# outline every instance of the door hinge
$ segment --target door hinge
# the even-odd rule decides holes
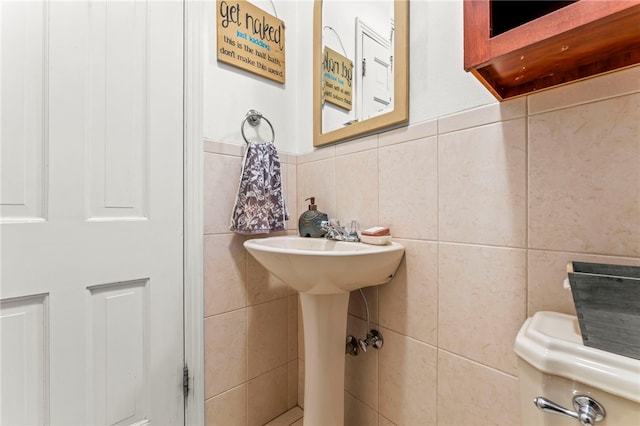
[[[188,366],[185,365],[183,369],[183,395],[185,399],[187,398],[190,390],[189,379],[189,371]]]
[[[362,77],[365,77],[366,75],[366,58],[363,58],[362,61]]]

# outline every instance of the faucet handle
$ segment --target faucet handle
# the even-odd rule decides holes
[[[360,230],[360,226],[357,220],[353,219],[352,219],[350,223],[349,230],[349,234],[352,235],[357,235],[358,231]]]
[[[354,218],[350,223],[348,230],[345,230],[345,240],[348,241],[355,242],[359,242],[360,240],[358,233],[360,227],[358,223]]]

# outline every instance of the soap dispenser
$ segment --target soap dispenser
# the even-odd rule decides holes
[[[299,236],[304,237],[320,238],[326,235],[326,230],[323,229],[322,224],[323,221],[328,221],[328,215],[318,211],[315,202],[315,197],[312,197],[305,199],[310,201],[307,211],[303,212],[299,219]]]

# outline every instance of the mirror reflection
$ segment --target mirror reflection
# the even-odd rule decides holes
[[[322,129],[323,133],[393,110],[393,51],[394,13],[392,0],[371,1],[366,3],[353,1],[325,1],[322,11],[323,73],[323,98]],[[344,93],[336,92],[335,88],[340,88]],[[337,96],[338,102],[333,101]]]
[[[372,1],[316,0],[314,11],[314,69],[319,71],[314,72],[314,146],[351,138],[373,132],[379,129],[400,124],[408,120],[408,103],[407,99],[408,79],[408,2],[404,0],[376,0]]]

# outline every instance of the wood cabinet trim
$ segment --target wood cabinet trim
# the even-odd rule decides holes
[[[464,0],[464,68],[476,76],[495,97],[500,100],[564,84],[596,75],[640,64],[640,0],[606,1],[596,1],[582,0],[562,8],[494,37],[490,37],[490,0]]]

